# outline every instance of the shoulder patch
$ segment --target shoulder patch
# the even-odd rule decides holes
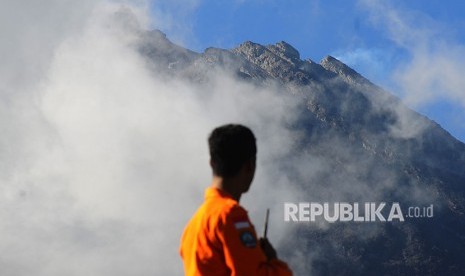
[[[243,245],[249,248],[253,248],[256,247],[257,243],[257,241],[253,233],[249,231],[245,231],[240,233],[240,239]]]

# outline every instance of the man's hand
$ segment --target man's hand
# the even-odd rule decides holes
[[[260,246],[266,256],[268,260],[276,259],[277,258],[277,254],[276,251],[268,240],[267,238],[260,238],[259,240]]]

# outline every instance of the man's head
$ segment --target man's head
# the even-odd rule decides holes
[[[253,166],[253,172],[255,169],[255,160],[257,151],[255,139],[254,135],[250,129],[242,125],[234,124],[228,124],[215,128],[210,135],[208,140],[210,153],[210,161],[213,172],[214,175],[224,178],[230,178],[235,176],[246,166],[250,164]]]

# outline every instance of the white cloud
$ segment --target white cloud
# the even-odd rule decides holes
[[[392,57],[387,49],[373,48],[357,48],[352,50],[346,51],[337,51],[334,55],[334,57],[343,62],[349,66],[353,68],[357,68],[361,74],[375,83],[379,83],[385,77],[390,66],[390,60]]]
[[[177,275],[182,273],[182,263],[178,253],[179,241],[183,227],[201,200],[210,179],[206,138],[213,127],[225,122],[241,122],[251,126],[259,138],[259,162],[265,163],[257,173],[257,191],[281,185],[268,178],[267,173],[287,150],[294,136],[282,125],[293,120],[292,101],[274,94],[273,90],[236,82],[233,77],[218,72],[206,86],[192,84],[181,80],[161,78],[146,67],[146,63],[134,48],[136,20],[145,20],[144,10],[137,6],[101,2],[94,6],[82,8],[85,15],[69,28],[38,41],[20,36],[18,44],[38,43],[41,47],[35,56],[18,50],[11,55],[24,58],[24,64],[35,64],[42,70],[21,72],[21,66],[1,67],[19,80],[6,83],[1,95],[2,117],[0,124],[4,131],[0,146],[4,154],[0,159],[3,169],[0,173],[0,219],[4,222],[0,230],[0,247],[6,249],[0,258],[0,275]],[[36,25],[36,31],[46,30],[66,16],[66,8],[58,18],[48,18],[45,25]],[[271,207],[263,201],[277,196],[270,194],[258,200],[252,196],[249,205]],[[27,28],[13,27],[8,32],[27,32]],[[19,87],[25,88],[22,94],[14,94]],[[273,235],[279,236],[278,222]],[[79,6],[72,6],[73,13],[78,12]],[[56,3],[50,3],[49,9],[57,8]]]
[[[409,52],[411,58],[401,63],[394,73],[394,78],[401,88],[406,103],[415,107],[423,106],[445,99],[465,107],[465,81],[461,73],[465,68],[465,46],[453,38],[449,30],[453,26],[447,26],[419,12],[400,8],[382,1],[368,0],[362,2],[367,9],[373,22],[386,30],[388,35],[396,44]]]

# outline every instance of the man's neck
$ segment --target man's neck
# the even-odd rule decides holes
[[[242,193],[239,189],[240,187],[239,183],[237,183],[236,179],[232,178],[225,178],[218,176],[213,176],[212,185],[214,187],[226,192],[232,196],[232,198],[239,202],[241,197]]]

